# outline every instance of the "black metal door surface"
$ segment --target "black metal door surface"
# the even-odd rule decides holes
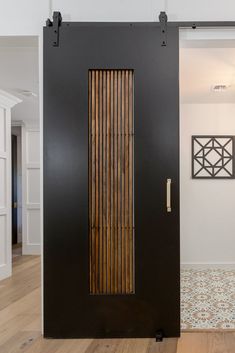
[[[44,336],[49,337],[65,338],[78,337],[153,337],[160,328],[167,337],[179,336],[180,332],[179,238],[179,98],[178,75],[179,68],[178,27],[169,26],[167,32],[167,46],[162,46],[162,35],[159,25],[152,23],[93,24],[63,23],[59,29],[59,47],[53,46],[55,39],[54,27],[44,27]],[[129,70],[133,71],[134,133],[134,218],[135,225],[134,248],[134,273],[135,287],[132,294],[91,294],[89,287],[89,205],[88,110],[89,70]]]

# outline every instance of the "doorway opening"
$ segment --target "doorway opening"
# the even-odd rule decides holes
[[[19,255],[40,255],[41,251],[40,221],[41,217],[40,202],[40,134],[39,111],[39,42],[37,36],[5,36],[0,38],[0,75],[1,79],[0,86],[0,179],[0,232],[1,236],[0,257],[0,279],[4,279],[14,274],[14,265],[18,261],[26,261]]]
[[[181,330],[235,330],[235,258],[234,254],[235,246],[235,221],[234,212],[235,206],[234,151],[235,117],[235,33],[231,30],[217,30],[210,29],[194,31],[186,30],[181,32],[180,49],[180,161],[181,216]]]
[[[21,130],[21,126],[12,126],[11,129],[11,171],[12,181],[11,185],[12,195],[12,257],[21,256],[22,254],[22,145]]]

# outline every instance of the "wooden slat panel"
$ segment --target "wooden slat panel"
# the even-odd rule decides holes
[[[88,91],[89,115],[89,232],[90,294],[129,294],[134,293],[134,250],[133,183],[133,70],[90,70],[88,75],[89,87]]]

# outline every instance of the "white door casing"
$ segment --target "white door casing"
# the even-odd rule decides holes
[[[23,218],[22,223],[22,235],[23,247],[22,251],[23,255],[39,255],[41,252],[41,236],[40,232],[41,226],[40,195],[40,133],[39,128],[26,125],[22,127],[22,209],[22,214]]]
[[[12,256],[11,252],[12,246],[11,221],[11,109],[17,104],[22,102],[20,99],[4,91],[0,90],[0,280],[10,276],[12,272]]]

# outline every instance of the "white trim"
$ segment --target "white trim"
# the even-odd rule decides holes
[[[41,213],[40,198],[38,202],[29,202],[30,198],[29,193],[30,191],[28,187],[28,171],[32,170],[32,169],[40,171],[40,163],[36,162],[32,162],[28,163],[28,153],[30,148],[29,141],[29,134],[33,132],[40,132],[39,128],[33,128],[27,124],[22,127],[22,218],[23,216],[22,225],[23,232],[22,237],[22,246],[23,244],[22,253],[25,255],[40,255],[41,251],[40,242],[32,243],[31,242],[29,223],[30,211],[35,210],[39,210],[39,217],[41,218]],[[41,225],[41,220],[40,221],[40,227]],[[40,188],[40,185],[37,186]],[[40,235],[41,238],[41,232]]]
[[[26,243],[28,244],[23,243],[23,251],[24,255],[40,255],[41,251],[41,247],[40,244],[34,243]]]
[[[40,210],[40,204],[38,203],[26,203],[26,207],[28,210],[31,209],[36,209]]]
[[[235,267],[235,262],[181,262],[181,265],[186,266],[225,266],[229,265],[227,266],[234,265]]]
[[[3,216],[5,226],[4,227],[4,234],[1,235],[4,237],[4,247],[0,249],[3,253],[4,260],[0,267],[0,280],[1,280],[12,275],[12,220],[11,209],[12,205],[11,190],[11,183],[12,185],[11,176],[11,108],[17,104],[23,102],[20,99],[0,89],[0,106],[3,110],[4,118],[5,121],[4,132],[5,145],[4,150],[0,154],[0,159],[4,161],[5,165],[4,170],[5,175],[4,182],[5,202],[4,207],[0,209],[0,214],[2,218]]]
[[[0,106],[5,108],[8,109],[13,107],[17,104],[22,102],[22,100],[15,96],[5,91],[0,89]]]
[[[4,264],[2,265],[0,265],[0,281],[11,276],[12,274],[12,267],[7,266]]]
[[[28,169],[40,169],[40,164],[38,163],[26,163],[27,170]]]
[[[24,126],[24,122],[21,120],[17,121],[19,120],[12,120],[11,122],[11,126],[14,127],[20,127]]]

